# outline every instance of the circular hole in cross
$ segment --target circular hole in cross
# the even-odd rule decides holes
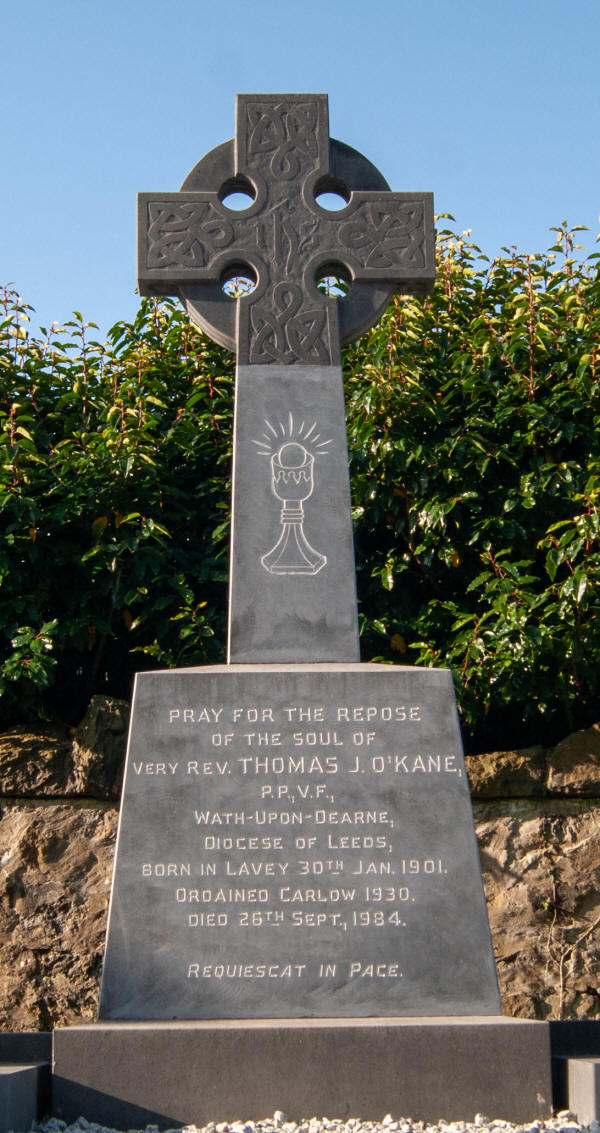
[[[347,202],[344,197],[337,193],[329,192],[324,192],[319,194],[315,197],[317,204],[324,209],[328,211],[338,211],[346,207]]]
[[[252,268],[246,264],[234,264],[225,270],[221,278],[221,287],[225,295],[231,299],[239,299],[252,293],[255,289],[257,285],[257,279],[256,274]]]
[[[336,177],[326,176],[319,179],[314,189],[315,202],[322,208],[327,211],[339,211],[345,208],[350,198],[350,193],[345,183]]]
[[[253,202],[253,197],[246,193],[238,192],[232,192],[222,199],[222,203],[229,209],[236,211],[242,211],[249,207]]]
[[[228,209],[235,211],[242,211],[248,208],[252,204],[255,199],[256,194],[254,189],[250,182],[243,176],[239,176],[230,179],[223,184],[219,193],[219,198],[222,204]]]
[[[318,269],[315,282],[319,291],[331,298],[343,299],[347,297],[351,284],[351,278],[349,272],[342,264],[336,263],[328,263]]]

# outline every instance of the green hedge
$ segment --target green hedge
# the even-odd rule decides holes
[[[93,691],[128,696],[135,669],[221,661],[225,622],[233,358],[195,331],[174,304],[142,303],[135,323],[114,326],[104,347],[88,337],[92,328],[78,319],[42,342],[25,338],[23,306],[14,295],[7,295],[2,381],[3,470],[1,487],[0,612],[3,699],[11,718],[39,713],[77,720]]]
[[[600,663],[600,443],[598,256],[576,259],[572,233],[563,225],[550,252],[526,257],[510,249],[491,265],[467,239],[444,229],[438,236],[438,283],[431,299],[397,298],[377,327],[346,351],[345,369],[363,659],[451,666],[467,741],[471,747],[551,740],[597,716]],[[0,493],[0,663],[5,721],[42,716],[76,720],[96,690],[127,697],[134,669],[208,663],[224,659],[233,358],[192,327],[174,302],[143,301],[134,324],[118,323],[101,346],[80,318],[38,340],[27,336],[27,307],[7,288],[0,356],[1,470]]]

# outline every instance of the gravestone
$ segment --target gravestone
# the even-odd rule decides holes
[[[218,341],[237,350],[228,666],[137,675],[99,1012],[104,1020],[495,1015],[500,1005],[451,679],[447,671],[359,664],[357,620],[340,345],[374,323],[394,292],[427,292],[435,279],[432,194],[394,192],[363,155],[329,138],[326,95],[239,95],[235,138],[200,160],[178,193],[143,193],[139,202],[139,277],[141,294],[178,294],[193,320]],[[235,304],[224,295],[223,282],[241,273],[256,286]],[[329,274],[348,281],[348,296],[338,300],[322,293],[316,282]],[[250,204],[239,213],[226,204],[232,192],[245,192]],[[318,204],[325,191],[341,197],[337,212]]]
[[[228,665],[138,674],[134,694],[98,1022],[60,1029],[54,1035],[53,1114],[68,1122],[83,1116],[120,1128],[260,1118],[281,1108],[298,1119],[311,1113],[372,1118],[388,1111],[424,1120],[470,1120],[478,1110],[521,1122],[549,1115],[551,1103],[548,1026],[543,1023],[502,1019],[450,673],[359,662],[340,345],[375,322],[394,290],[427,291],[434,281],[432,195],[391,193],[381,175],[359,153],[329,138],[325,95],[239,96],[235,141],[216,148],[194,168],[179,194],[143,194],[140,199],[140,290],[146,294],[176,293],[200,327],[237,352]],[[348,281],[348,296],[339,300],[323,295],[315,283],[329,273]],[[234,304],[220,285],[241,274],[257,286]],[[318,203],[323,191],[339,194],[341,207],[331,214]],[[251,203],[239,213],[229,207],[231,192],[245,191]]]

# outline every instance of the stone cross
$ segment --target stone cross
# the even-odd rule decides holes
[[[178,294],[196,325],[237,354],[228,661],[243,662],[357,661],[359,656],[340,346],[374,325],[396,289],[404,293],[430,292],[434,278],[433,198],[431,193],[392,193],[382,175],[358,152],[329,137],[327,95],[238,95],[235,140],[216,147],[195,166],[178,192],[139,194],[139,288],[142,295]],[[240,274],[251,281],[252,291],[232,303],[222,286]],[[348,294],[342,299],[325,295],[317,283],[330,275],[347,282]],[[241,191],[251,203],[242,212],[228,206],[228,197]],[[333,212],[318,203],[323,193],[337,193],[341,207]]]
[[[388,1016],[391,1042],[408,1017],[498,1015],[500,1005],[450,671],[360,663],[345,418],[340,345],[375,322],[394,290],[427,291],[433,283],[433,220],[430,194],[395,194],[365,157],[329,137],[324,95],[257,95],[238,98],[236,140],[217,147],[197,165],[177,194],[143,194],[140,199],[140,290],[146,294],[176,293],[201,328],[238,353],[236,374],[228,664],[142,673],[136,677],[100,1003],[101,1020],[140,1020],[157,1051],[158,1106],[145,1120],[172,1114],[174,1103],[158,1071],[166,1064],[152,1020],[230,1020],[242,1079],[261,1100],[273,1076],[271,1055],[292,1019],[361,1020],[370,1050],[356,1096],[377,1067],[381,1030],[369,1040],[372,1019]],[[203,1047],[221,1049],[224,1028],[187,1026],[182,1052],[203,1062]],[[115,1072],[97,1081],[75,1057],[73,1077],[95,1098],[114,1086]],[[321,293],[319,279],[339,275],[350,287],[344,299]],[[255,287],[233,302],[222,285],[241,274]],[[327,211],[324,193],[338,194],[340,208]],[[169,1049],[181,1028],[174,1024],[163,1044]],[[237,212],[236,191],[251,203]],[[276,1019],[288,1019],[287,1027],[268,1030]],[[390,1074],[379,1066],[378,1089]]]

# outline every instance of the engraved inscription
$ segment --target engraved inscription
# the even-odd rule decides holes
[[[157,784],[173,776],[192,783],[233,780],[232,806],[223,805],[219,788],[212,804],[200,805],[192,792],[184,823],[197,834],[191,862],[141,862],[140,873],[143,879],[165,878],[166,887],[160,900],[181,909],[183,929],[215,931],[219,956],[182,958],[186,980],[314,979],[315,963],[283,959],[264,963],[228,958],[223,929],[247,932],[249,948],[257,931],[296,933],[311,939],[314,931],[352,940],[352,958],[340,964],[319,959],[319,978],[405,980],[405,974],[398,958],[370,960],[371,938],[388,940],[388,949],[402,948],[395,935],[411,931],[431,885],[437,894],[457,865],[432,834],[429,854],[411,855],[413,836],[390,785],[402,777],[425,783],[432,780],[459,781],[464,775],[458,751],[410,750],[419,736],[426,734],[431,722],[419,703],[272,703],[264,702],[171,704],[164,708],[164,723],[180,748],[186,737],[198,736],[205,752],[211,747],[228,748],[228,757],[132,762],[133,773]],[[364,777],[365,806],[351,805],[356,777]],[[411,741],[403,747],[403,727]]]
[[[472,830],[469,795],[455,714],[448,711],[440,722],[440,698],[452,709],[450,674],[406,669],[389,673],[367,665],[356,668],[331,666],[326,679],[309,666],[285,670],[238,669],[146,674],[138,680],[134,712],[143,712],[146,726],[128,753],[107,963],[119,982],[103,981],[103,1017],[119,1017],[119,1003],[135,1004],[142,1018],[240,1018],[330,1015],[413,1015],[425,1013],[493,1013],[499,1010],[491,953],[473,943],[490,945],[476,845]],[[121,927],[136,916],[136,949],[127,946]]]
[[[257,249],[268,252],[268,260],[278,265],[281,273],[286,279],[292,279],[297,276],[300,257],[304,257],[318,248],[319,221],[316,215],[310,214],[300,215],[288,196],[274,204],[261,216],[249,218],[245,226],[247,231],[251,234]]]

